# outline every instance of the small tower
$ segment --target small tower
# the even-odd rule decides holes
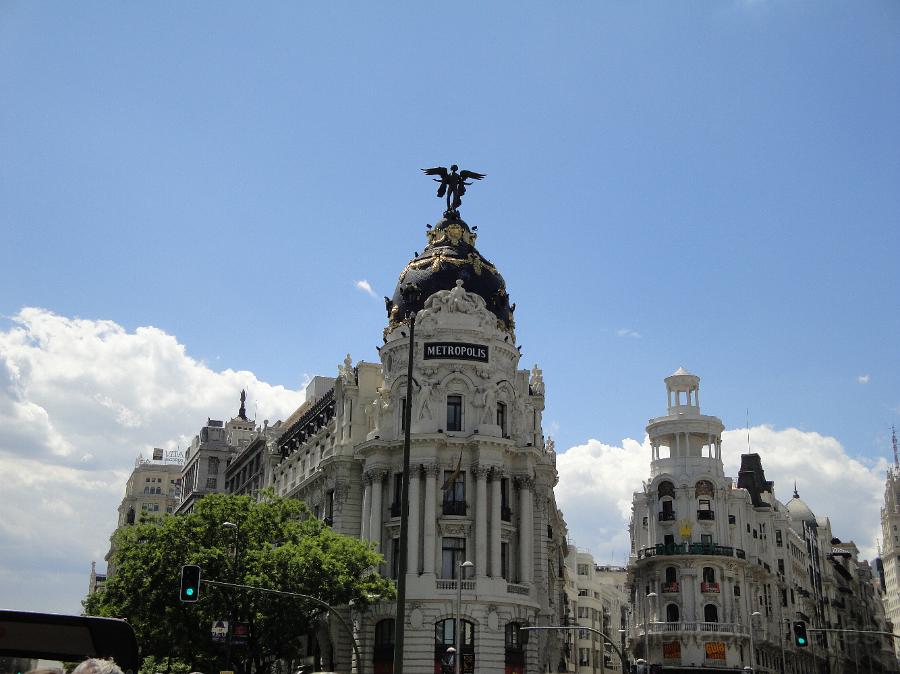
[[[646,429],[650,439],[652,453],[651,460],[651,475],[655,476],[663,473],[679,476],[693,475],[699,472],[717,476],[723,476],[721,456],[721,434],[725,428],[718,417],[702,415],[699,402],[699,377],[680,368],[665,380],[667,395],[667,415],[650,420]]]

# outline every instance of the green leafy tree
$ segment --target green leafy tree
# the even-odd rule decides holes
[[[121,529],[115,534],[113,560],[116,571],[103,590],[89,596],[84,603],[86,614],[126,618],[135,630],[143,657],[174,658],[189,664],[191,670],[212,671],[224,661],[224,645],[212,642],[211,629],[213,621],[234,619],[250,623],[250,637],[246,646],[233,648],[233,667],[243,674],[268,671],[276,660],[299,658],[300,636],[314,629],[327,610],[309,601],[263,593],[210,586],[201,582],[200,601],[190,605],[179,601],[180,566],[195,563],[202,568],[202,579],[230,582],[304,594],[318,598],[333,607],[360,605],[394,596],[394,584],[374,571],[384,559],[367,543],[337,533],[310,514],[302,502],[277,497],[268,491],[260,502],[250,497],[216,494],[201,499],[190,514],[141,523]],[[223,522],[235,523],[237,528],[223,528]]]

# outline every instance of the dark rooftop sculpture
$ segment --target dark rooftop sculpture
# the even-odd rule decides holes
[[[466,187],[474,184],[465,180],[471,179],[481,180],[487,175],[465,170],[458,173],[458,165],[452,164],[449,170],[445,167],[434,167],[421,170],[427,175],[441,177],[432,179],[441,184],[437,192],[437,198],[446,196],[447,208],[447,213],[455,212],[461,204],[461,197],[466,193]]]

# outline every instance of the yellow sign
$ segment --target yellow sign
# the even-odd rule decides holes
[[[692,526],[690,520],[684,519],[679,522],[679,532],[682,538],[687,539],[691,538],[692,530]]]
[[[706,659],[725,661],[726,659],[726,647],[724,642],[710,642],[705,644]]]
[[[675,641],[671,642],[663,642],[663,658],[667,660],[680,660],[681,656],[681,645],[679,641]]]

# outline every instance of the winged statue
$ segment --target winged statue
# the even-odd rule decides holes
[[[461,204],[461,197],[466,193],[466,186],[474,184],[466,180],[481,180],[487,175],[465,170],[458,172],[458,166],[453,164],[449,170],[445,167],[435,167],[421,170],[427,175],[440,177],[432,179],[441,184],[437,192],[437,198],[446,197],[448,211],[455,211]]]

